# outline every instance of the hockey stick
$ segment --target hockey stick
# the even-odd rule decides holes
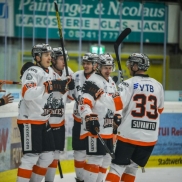
[[[116,57],[117,63],[118,63],[118,67],[121,79],[123,80],[123,74],[120,62],[119,53],[118,49],[120,44],[121,44],[126,37],[131,33],[131,29],[129,28],[127,28],[122,32],[121,33],[116,40],[114,44],[114,49]]]
[[[17,82],[9,80],[0,80],[0,83],[3,84],[22,84],[19,82]]]
[[[60,178],[63,178],[62,168],[61,167],[60,160],[58,160],[58,167],[60,175]]]
[[[101,137],[98,131],[98,128],[95,128],[95,130],[99,139],[107,152],[108,152],[112,159],[115,159],[115,157],[114,153],[111,153],[111,152],[107,146],[105,142]]]
[[[56,1],[54,1],[56,14],[58,26],[59,34],[61,42],[61,48],[62,46],[64,60],[65,66],[66,76],[69,76],[68,68],[66,58],[64,46],[64,42],[62,34],[62,28],[60,20],[60,18],[58,10],[58,6]]]

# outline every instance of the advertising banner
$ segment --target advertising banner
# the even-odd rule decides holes
[[[0,118],[0,171],[4,171],[10,169],[10,151],[11,135],[11,118]]]
[[[147,164],[147,167],[165,167],[170,166],[181,167],[182,165],[182,124],[181,126],[182,120],[182,113],[163,113],[161,116],[159,132],[159,136],[158,141]]]
[[[17,118],[13,117],[15,118],[12,118],[12,125],[11,140],[11,169],[13,169],[18,168],[21,162],[22,152],[21,142],[19,130],[17,124]]]
[[[182,155],[182,113],[164,113],[161,115],[161,119],[159,131],[159,136],[158,141],[156,145],[152,154],[155,155]]]
[[[98,1],[92,1],[82,0],[82,5],[80,5],[80,1],[70,0],[66,0],[64,4],[63,4],[62,0],[58,0],[58,4],[63,28],[64,28],[64,36],[65,40],[78,40],[81,35],[83,40],[97,41],[99,37],[98,29],[100,24],[101,33],[101,37],[100,37],[102,41],[115,41],[119,33],[120,27],[124,29],[129,26],[132,30],[132,33],[124,40],[127,42],[140,42],[141,29],[142,25],[142,3],[134,1],[133,2],[123,1],[122,6],[120,4],[117,0],[103,1],[100,5]],[[53,0],[49,0],[49,2],[40,0],[35,0],[35,5],[33,0],[15,0],[14,10],[15,14],[14,18],[15,24],[15,36],[19,37],[23,36],[27,38],[32,38],[33,36],[36,38],[46,38],[47,35],[49,39],[59,39],[56,16],[54,6]],[[143,9],[144,14],[143,19],[143,38],[144,42],[153,43],[163,43],[164,39],[165,5],[162,3],[157,3],[145,2]],[[120,26],[120,12],[122,12],[122,20]],[[102,18],[99,20],[99,16]]]
[[[14,0],[10,0],[6,1],[4,0],[0,0],[0,26],[1,24],[0,32],[0,36],[14,36],[14,25],[13,12],[14,14],[13,4]],[[6,3],[7,1],[7,5]]]

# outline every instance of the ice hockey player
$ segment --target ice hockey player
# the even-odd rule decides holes
[[[22,147],[23,155],[21,159],[21,164],[18,169],[17,182],[41,182],[46,173],[47,168],[52,162],[54,158],[54,152],[55,148],[53,136],[52,131],[48,122],[50,115],[52,111],[52,101],[53,91],[66,92],[61,88],[65,88],[67,80],[53,80],[53,72],[50,68],[51,59],[52,53],[52,49],[50,45],[46,44],[38,44],[32,47],[32,55],[37,65],[29,67],[24,73],[21,79],[22,83],[22,99],[19,104],[19,112],[17,122],[20,132]]]
[[[64,151],[65,143],[65,114],[67,99],[69,93],[68,91],[62,92],[62,93],[58,91],[59,92],[53,92],[52,105],[52,112],[50,115],[49,123],[51,127],[54,139],[55,145],[54,158],[53,162],[49,165],[45,178],[45,182],[53,182],[54,180],[55,175],[58,163],[60,158],[61,152],[62,151]],[[74,88],[74,83],[73,79],[70,78],[72,77],[66,77],[65,70],[65,66],[63,54],[63,51],[61,47],[55,47],[57,48],[53,48],[52,60],[50,61],[52,62],[51,69],[53,69],[55,78],[53,79],[58,79],[62,80],[71,79],[71,84],[69,84],[69,90],[73,90]],[[65,49],[66,61],[69,59],[67,51]],[[73,72],[68,66],[68,70],[70,76]]]
[[[127,182],[134,182],[138,166],[143,167],[145,166],[148,160],[157,141],[158,137],[158,133],[160,114],[162,113],[164,105],[164,93],[162,85],[154,79],[149,77],[145,72],[149,68],[150,64],[149,59],[145,54],[138,53],[134,53],[129,56],[127,61],[127,65],[131,76],[134,76],[119,85],[119,91],[114,94],[110,96],[106,93],[103,93],[101,89],[96,85],[90,82],[85,82],[83,88],[84,92],[92,95],[102,103],[106,105],[109,109],[113,110],[123,109],[122,112],[123,117],[122,122],[118,129],[118,140],[116,145],[115,154],[115,159],[111,162],[110,170],[106,178],[106,182],[119,182],[122,174],[122,181]],[[118,103],[120,107],[117,107]]]
[[[81,117],[78,111],[78,103],[81,97],[82,91],[81,93],[83,83],[95,72],[95,69],[97,65],[98,55],[93,53],[87,53],[83,56],[82,61],[83,70],[78,71],[74,73],[73,78],[75,81],[75,88],[72,92],[71,90],[72,93],[75,97],[77,101],[78,102],[75,102],[73,111],[74,123],[72,133],[72,145],[74,152],[74,162],[76,177],[76,181],[78,182],[82,182],[83,180],[83,169],[85,164],[86,156],[86,147],[85,138],[88,132],[84,130],[85,126],[83,122],[82,121]]]
[[[80,114],[86,124],[86,129],[89,131],[87,135],[87,150],[86,148],[87,156],[87,161],[84,167],[84,182],[100,182],[105,179],[105,175],[108,168],[111,162],[111,157],[106,151],[102,143],[98,138],[95,128],[100,129],[100,135],[104,140],[111,152],[113,152],[113,128],[114,112],[107,108],[100,101],[96,101],[96,96],[84,93],[81,99],[81,104],[79,107]],[[92,74],[88,80],[90,82],[96,83],[99,87],[103,89],[107,94],[112,94],[117,91],[116,86],[114,82],[110,76],[111,72],[114,71],[115,66],[114,65],[114,61],[111,55],[108,53],[99,55],[98,64],[96,73]]]

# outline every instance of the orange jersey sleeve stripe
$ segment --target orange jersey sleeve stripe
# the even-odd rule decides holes
[[[53,160],[53,162],[48,166],[52,168],[57,168],[58,160]]]
[[[19,168],[18,167],[18,172],[17,176],[20,177],[30,179],[32,174],[32,170],[25,169]]]
[[[158,108],[158,112],[161,114],[163,112],[164,108]]]
[[[47,168],[39,167],[41,166],[34,165],[33,170],[34,173],[40,175],[45,176],[46,172],[47,172]]]
[[[156,144],[157,142],[158,141],[151,142],[147,142],[137,141],[129,139],[124,138],[118,135],[117,138],[119,140],[123,142],[124,142],[136,145],[143,146],[152,146]]]
[[[73,117],[75,121],[80,122],[82,121],[81,118],[79,118],[73,114]]]
[[[99,172],[106,174],[105,173],[107,172],[107,168],[99,167]]]
[[[22,89],[22,97],[24,97],[25,93],[28,89],[25,84]]]
[[[44,121],[40,120],[23,120],[17,119],[17,124],[38,124],[36,125],[44,124],[49,121],[47,120]]]
[[[80,161],[74,160],[74,166],[77,168],[84,168],[85,164],[85,161]]]
[[[107,176],[105,181],[110,182],[120,182],[120,177],[117,175],[109,172]]]
[[[58,124],[50,124],[50,125],[52,128],[59,127],[63,126],[65,124],[65,120],[62,121]]]
[[[99,173],[99,166],[97,165],[92,164],[88,164],[86,163],[84,167],[85,170],[91,172],[95,173]]]
[[[122,178],[121,176],[121,181],[134,182],[135,180],[135,176],[129,174],[123,173]]]
[[[124,109],[123,108],[123,104],[121,99],[118,95],[118,97],[113,98],[116,110],[116,111]]]
[[[28,89],[29,88],[37,86],[36,85],[36,83],[29,83],[28,85],[28,83],[24,85],[22,89],[22,97],[24,97],[25,93]]]
[[[94,107],[92,105],[92,101],[86,98],[83,99],[83,104],[86,104],[90,106],[90,108]]]

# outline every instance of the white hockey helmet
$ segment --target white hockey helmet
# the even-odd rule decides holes
[[[63,56],[63,52],[62,47],[55,47],[57,48],[53,48],[53,54],[52,55],[53,59],[55,59],[56,60],[58,56]],[[68,51],[64,49],[66,57],[66,60],[69,61]]]
[[[36,56],[40,56],[41,58],[42,54],[43,53],[48,52],[52,52],[52,47],[48,44],[41,43],[43,44],[38,44],[34,46],[33,45],[32,52],[32,57],[35,59]]]
[[[98,54],[94,53],[92,53],[88,52],[87,54],[86,52],[82,58],[82,63],[84,61],[88,62],[97,63],[97,62],[99,58]]]
[[[150,63],[149,59],[147,55],[142,53],[132,53],[129,57],[126,63],[128,67],[129,63],[131,67],[135,64],[139,65],[138,66],[139,71],[140,70],[147,71],[150,65]]]
[[[104,54],[100,54],[99,56],[98,65],[98,69],[99,71],[101,67],[104,66],[112,66],[113,67],[112,71],[115,71],[115,65],[113,57],[108,53]]]

